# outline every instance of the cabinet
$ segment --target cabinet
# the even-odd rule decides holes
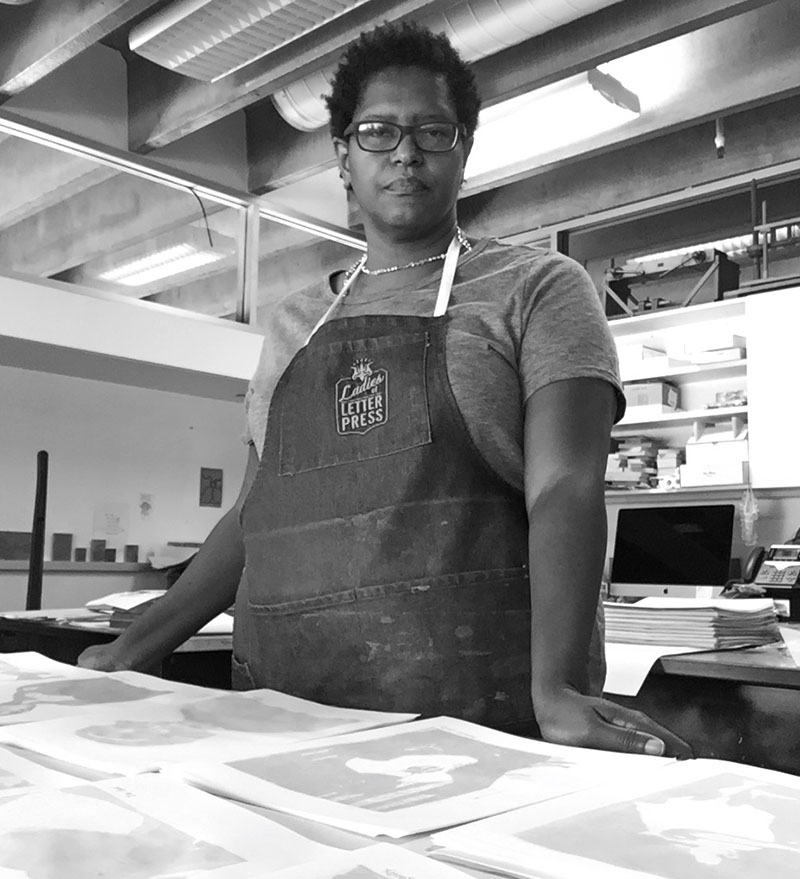
[[[679,447],[714,424],[725,423],[737,432],[747,423],[748,431],[751,481],[755,488],[800,487],[800,409],[792,404],[797,393],[797,337],[800,326],[800,287],[759,293],[740,298],[677,309],[668,309],[611,321],[610,326],[620,357],[620,369],[623,382],[665,379],[679,388],[681,411],[642,418],[631,412],[614,428],[614,436],[621,437],[643,434],[657,438],[664,445]],[[669,357],[692,347],[713,346],[713,341],[733,335],[740,335],[746,339],[747,359],[700,365],[671,363]],[[748,406],[706,409],[720,391],[746,390]],[[667,352],[667,357],[633,358],[629,354],[642,346]]]

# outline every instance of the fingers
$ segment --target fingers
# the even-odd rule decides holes
[[[669,756],[685,759],[694,757],[692,749],[685,741],[644,714],[604,700],[594,706],[594,710],[603,719],[605,732],[603,738],[608,741],[610,749],[633,753],[638,753],[656,756]]]

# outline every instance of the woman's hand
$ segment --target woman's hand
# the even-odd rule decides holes
[[[93,645],[85,649],[77,658],[77,666],[84,668],[109,672],[130,670],[130,666],[121,659],[113,648],[113,643],[109,644],[103,644]]]
[[[565,687],[557,693],[535,702],[535,714],[543,739],[549,742],[574,746],[642,754],[687,758],[695,756],[688,744],[641,712],[626,708],[608,700],[584,695],[569,687]]]

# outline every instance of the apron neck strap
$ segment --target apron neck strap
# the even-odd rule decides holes
[[[433,313],[433,317],[439,317],[445,314],[449,303],[453,283],[461,249],[461,244],[457,233],[450,242],[446,254],[436,301]],[[322,325],[327,321],[344,300],[367,260],[367,255],[365,254],[343,286],[336,298],[316,324],[306,340],[306,345]]]
[[[461,243],[457,234],[451,240],[448,248],[443,268],[433,316],[439,317],[445,314],[449,303],[453,283],[461,249]]]

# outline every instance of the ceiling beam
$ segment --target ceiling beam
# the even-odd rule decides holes
[[[380,21],[390,21],[409,16],[430,5],[430,0],[373,0],[214,83],[199,82],[166,70],[135,56],[129,60],[129,129],[130,149],[143,153],[167,144],[268,96],[297,78],[337,59],[343,46],[357,38],[360,32]]]
[[[118,171],[103,165],[99,165],[72,155],[29,142],[23,139],[10,136],[4,139],[0,137],[0,166],[3,170],[3,196],[0,202],[0,230],[15,224],[69,198],[83,190],[115,175]]]
[[[775,0],[743,0],[736,2],[721,0],[674,0],[666,4],[659,0],[631,0],[611,6],[476,62],[473,66],[485,107],[594,67],[604,62],[764,6]],[[261,194],[315,174],[333,165],[333,155],[328,134],[325,128],[308,134],[294,129],[279,116],[270,103],[264,102],[247,110],[247,134],[251,192]]]
[[[590,69],[608,61],[743,14],[771,4],[776,0],[741,0],[737,2],[722,0],[672,0],[668,3],[658,0],[629,0],[613,5],[475,63],[474,68],[482,97],[487,106],[553,83],[564,78]]]
[[[0,264],[22,273],[48,277],[109,253],[118,252],[183,224],[188,224],[202,219],[201,210],[196,198],[190,193],[163,186],[126,174],[118,173],[113,177],[0,232]],[[217,206],[205,205],[209,213]]]
[[[0,102],[17,94],[154,5],[154,0],[40,0],[34,4],[12,10],[0,8],[0,32],[3,36],[0,46]]]

